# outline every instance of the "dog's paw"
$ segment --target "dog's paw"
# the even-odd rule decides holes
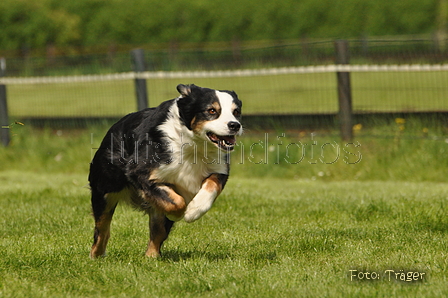
[[[89,255],[90,259],[94,260],[95,259],[107,257],[105,256],[107,255],[105,251],[103,254],[97,255],[93,252],[91,251]]]
[[[205,198],[200,196],[196,196],[188,205],[184,215],[184,220],[189,223],[193,222],[197,220],[203,216],[211,207],[213,202],[213,200],[209,198]]]
[[[185,214],[184,219],[188,224],[197,220],[205,214],[208,210],[202,210],[204,209],[197,207],[199,208],[189,209],[187,207],[187,210]]]
[[[196,208],[187,208],[187,210],[185,214],[184,219],[187,223],[190,223],[195,221],[202,217],[209,209],[205,209],[198,207]]]
[[[191,201],[187,206],[184,216],[184,220],[189,223],[197,220],[201,217],[208,211],[211,209],[213,203],[217,196],[216,192],[211,192],[202,188]]]

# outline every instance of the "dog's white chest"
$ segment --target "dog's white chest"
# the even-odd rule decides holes
[[[177,191],[182,195],[188,204],[194,196],[198,193],[201,188],[203,181],[213,173],[223,173],[227,174],[227,165],[216,160],[215,163],[206,164],[203,160],[185,158],[185,156],[181,159],[174,158],[170,164],[164,164],[159,167],[157,173],[158,178],[164,182],[172,184]]]
[[[181,195],[182,195],[188,204],[201,189],[203,181],[212,174],[216,173],[221,174],[228,174],[228,170],[229,166],[227,162],[226,153],[221,151],[208,141],[203,132],[202,136],[197,136],[194,132],[188,129],[180,119],[178,106],[174,103],[170,108],[169,116],[163,124],[159,126],[159,130],[166,136],[163,139],[164,143],[170,151],[171,156],[169,164],[161,164],[157,169],[157,179],[163,182],[172,184],[174,189]]]

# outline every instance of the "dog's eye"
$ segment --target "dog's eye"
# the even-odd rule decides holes
[[[233,115],[236,117],[239,117],[241,114],[240,110],[237,109],[233,111]]]
[[[208,110],[208,113],[211,115],[215,115],[217,113],[216,109],[212,108]]]

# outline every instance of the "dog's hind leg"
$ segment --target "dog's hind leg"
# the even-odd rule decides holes
[[[170,220],[174,221],[178,221],[183,218],[186,207],[185,199],[174,190],[170,185],[159,183],[154,183],[147,189],[149,190],[143,193],[143,199],[161,213],[165,214]]]
[[[174,222],[170,220],[161,212],[155,209],[151,209],[148,213],[149,213],[150,219],[149,227],[150,231],[150,239],[148,245],[148,247],[146,252],[146,256],[155,258],[160,256],[160,250],[164,241],[166,240],[171,229],[174,223]]]
[[[94,241],[91,249],[90,256],[92,259],[101,256],[105,255],[106,249],[107,244],[110,237],[110,225],[114,212],[119,200],[119,197],[117,193],[110,193],[103,195],[96,190],[92,189],[92,205],[93,213],[95,221],[94,236]]]

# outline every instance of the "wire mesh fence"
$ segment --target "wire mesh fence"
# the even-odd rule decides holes
[[[259,70],[223,71],[159,72],[147,72],[138,74],[130,72],[118,74],[53,77],[21,78],[5,78],[1,81],[8,86],[8,91],[10,115],[14,117],[44,117],[117,116],[136,110],[133,80],[138,77],[147,79],[150,106],[155,106],[166,100],[178,96],[175,87],[178,83],[191,83],[212,88],[236,90],[245,103],[245,114],[329,114],[338,112],[335,72],[343,70],[351,73],[354,112],[415,112],[448,111],[448,68],[444,65],[423,65],[382,67],[371,65],[359,66],[355,65],[343,66],[328,65],[319,67],[272,68]]]
[[[333,64],[335,59],[334,46],[334,40],[318,40],[302,39],[300,40],[286,40],[245,42],[188,44],[184,43],[171,43],[164,45],[154,45],[142,46],[146,53],[147,71],[218,70],[319,65]],[[114,47],[104,48],[101,52],[93,51],[87,53],[83,50],[76,51],[65,49],[56,50],[50,47],[46,52],[25,50],[19,53],[8,53],[4,54],[8,62],[8,76],[33,76],[99,74],[109,73],[126,72],[131,69],[131,60],[129,52],[132,48],[121,47],[119,51]],[[351,64],[439,64],[448,62],[448,48],[443,44],[448,44],[448,40],[442,41],[426,36],[400,36],[349,40]]]
[[[431,39],[400,39],[396,40],[384,38],[375,40],[349,40],[351,66],[334,66],[335,57],[333,41],[303,41],[295,42],[285,41],[272,44],[233,44],[224,48],[211,45],[193,48],[180,45],[170,45],[167,49],[145,50],[146,72],[138,75],[146,79],[150,106],[155,106],[163,101],[177,96],[176,85],[180,83],[192,83],[210,88],[235,90],[244,101],[244,114],[249,115],[305,115],[334,114],[338,112],[336,71],[350,71],[354,113],[427,112],[448,112],[448,71],[445,66],[448,61],[448,51]],[[133,82],[137,74],[130,71],[132,67],[129,53],[108,52],[103,54],[85,55],[69,55],[38,57],[29,56],[7,59],[7,76],[0,81],[7,86],[9,116],[20,121],[25,118],[118,117],[137,109]]]

